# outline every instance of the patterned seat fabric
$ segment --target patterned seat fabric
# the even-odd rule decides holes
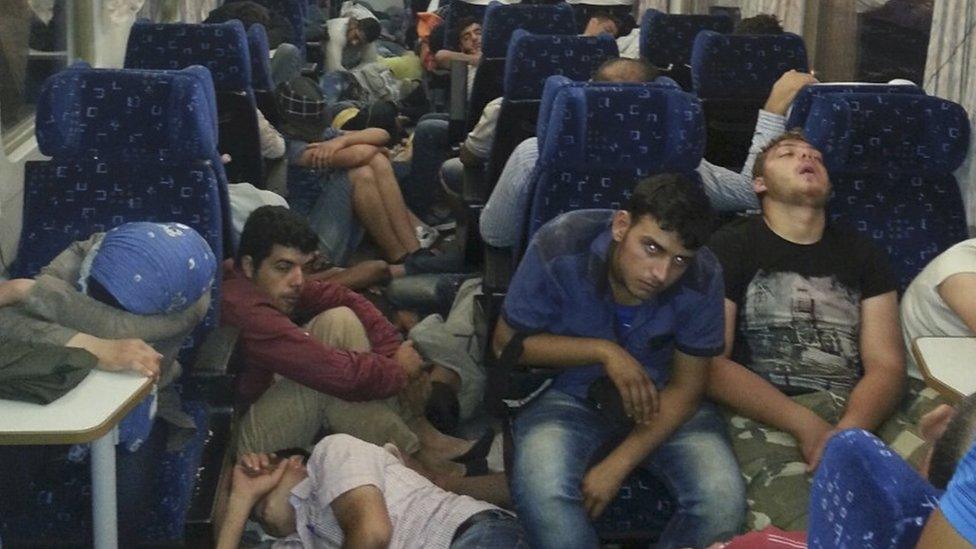
[[[504,57],[509,50],[510,42],[516,30],[521,29],[534,34],[565,35],[576,35],[576,23],[572,7],[564,2],[553,4],[503,4],[493,0],[486,8],[483,21],[482,38],[482,54],[484,58]]]
[[[704,142],[704,127],[700,102],[692,95],[655,84],[599,84],[586,86],[565,86],[555,92],[545,129],[545,139],[540,138],[539,158],[532,178],[533,190],[528,230],[525,241],[543,224],[562,212],[588,208],[619,208],[629,197],[631,188],[638,178],[654,173],[671,172],[692,173],[701,161]]]
[[[154,24],[141,22],[132,26],[126,50],[125,67],[143,69],[179,69],[193,65],[201,65],[210,70],[217,96],[219,130],[218,151],[231,155],[232,161],[225,167],[230,182],[249,182],[262,189],[265,184],[263,163],[259,139],[255,97],[251,82],[251,62],[247,36],[240,21],[232,20],[219,24]]]
[[[608,34],[594,37],[555,35],[534,35],[520,29],[513,33],[506,60],[503,101],[499,115],[487,171],[488,192],[492,189],[512,151],[522,141],[534,135],[541,96],[547,77],[559,75],[575,80],[588,80],[596,69],[606,60],[617,56],[617,44]]]
[[[39,148],[44,155],[55,157],[101,157],[110,159],[151,158],[180,161],[216,158],[217,120],[212,80],[204,67],[196,66],[177,71],[95,70],[76,67],[58,73],[49,78],[42,87],[37,106],[36,133]]]
[[[700,98],[739,99],[766,99],[774,82],[784,73],[792,69],[808,72],[806,48],[802,38],[789,32],[779,35],[734,35],[722,34],[712,31],[701,31],[695,38],[691,56],[691,68],[693,87]]]
[[[269,46],[266,29],[260,23],[256,23],[247,29],[247,38],[251,63],[252,83],[253,90],[275,91],[271,76]]]
[[[724,16],[681,14],[668,14],[649,8],[642,17],[640,31],[640,56],[661,69],[670,68],[668,75],[675,79],[686,91],[691,89],[690,63],[693,45],[698,32],[706,30],[722,33],[730,33],[733,29],[732,20]]]
[[[923,526],[930,513],[937,507],[941,492],[932,486],[880,439],[863,430],[846,430],[834,436],[828,443],[813,481],[809,511],[808,545],[811,549],[844,548],[872,549],[907,548],[915,547]]]
[[[193,65],[201,65],[209,69],[217,92],[251,92],[251,60],[245,30],[240,21],[232,20],[221,24],[186,24],[182,23],[158,24],[139,22],[132,26],[126,49],[124,68],[149,69],[180,69]]]
[[[814,99],[823,95],[835,93],[908,94],[926,95],[923,89],[913,85],[898,85],[867,83],[840,83],[838,84],[819,84],[807,86],[800,90],[795,97],[789,111],[786,127],[791,128],[802,127],[807,119]]]
[[[965,160],[970,134],[967,113],[958,104],[922,94],[835,93],[822,95],[813,99],[804,128],[805,135],[822,151],[831,176],[834,194],[828,206],[831,220],[847,222],[868,235],[888,252],[903,290],[930,260],[953,244],[967,237],[964,209],[958,185],[952,173]]]
[[[792,69],[807,71],[807,61],[805,47],[801,38],[795,34],[769,35],[725,35],[702,30],[696,37],[692,52],[691,71],[694,90],[702,100],[708,129],[705,157],[712,163],[737,171],[741,169],[748,153],[758,114],[776,80],[785,72]]]

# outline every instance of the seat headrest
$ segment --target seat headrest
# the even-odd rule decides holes
[[[712,31],[701,31],[695,39],[691,59],[691,69],[693,88],[700,98],[743,99],[765,99],[776,80],[784,73],[792,69],[807,72],[808,66],[806,49],[802,37],[792,33],[777,35],[736,35],[722,34]]]
[[[569,35],[576,34],[576,25],[574,13],[571,6],[564,2],[556,4],[504,4],[493,0],[486,8],[482,33],[482,57],[487,58],[505,57],[513,33],[520,28],[534,34]]]
[[[960,166],[966,157],[969,142],[970,130],[967,114],[960,105],[940,98],[916,94],[887,94],[837,93],[815,97],[803,129],[807,139],[822,151],[829,171],[855,172],[870,171],[899,171],[917,173],[930,171],[951,172]]]
[[[791,128],[802,127],[807,119],[813,100],[817,97],[827,94],[836,93],[911,94],[925,95],[924,90],[913,84],[906,85],[900,84],[896,85],[876,83],[831,83],[829,84],[819,84],[807,86],[798,92],[792,103],[786,127]]]
[[[218,24],[188,24],[184,23],[158,24],[138,23],[132,26],[126,49],[125,68],[177,70],[192,65],[201,65],[210,70],[217,92],[251,92],[251,63],[246,34],[242,23],[236,19]]]
[[[217,154],[217,118],[213,87],[208,71],[202,67],[194,66],[178,71],[154,71],[115,69],[67,69],[51,76],[43,84],[37,104],[36,135],[41,153],[53,157],[105,157],[187,159],[198,160],[215,158]]]
[[[536,127],[536,133],[540,151],[543,148],[548,132],[551,111],[558,92],[565,86],[588,86],[592,87],[601,86],[621,87],[634,86],[656,86],[667,90],[684,91],[673,79],[666,77],[657,77],[653,83],[611,83],[580,81],[576,81],[561,75],[547,77],[541,98]]]
[[[863,430],[854,429],[841,432],[830,439],[813,480],[809,510],[808,547],[858,547],[870,538],[874,547],[914,547],[928,516],[937,505],[941,492],[934,488],[889,447],[876,437]]]
[[[733,31],[732,19],[722,15],[668,14],[649,8],[642,17],[640,35],[640,56],[656,66],[665,67],[671,64],[689,64],[695,38],[700,31],[707,30],[725,34]]]
[[[265,27],[259,23],[254,23],[247,31],[247,35],[252,73],[252,86],[254,90],[274,91],[274,86],[271,76],[270,61],[270,52],[267,34]]]
[[[503,95],[508,100],[537,99],[541,98],[546,79],[553,75],[561,75],[573,80],[588,80],[596,69],[605,61],[618,56],[617,44],[610,35],[604,34],[594,37],[567,35],[547,35],[531,34],[523,29],[515,30],[508,48],[503,85]]]
[[[690,172],[699,165],[704,151],[705,137],[701,104],[694,95],[653,84],[619,84],[602,83],[593,85],[566,85],[556,94],[549,117],[547,138],[540,142],[539,166],[566,169],[605,170],[618,172],[622,169],[636,173],[657,172]]]

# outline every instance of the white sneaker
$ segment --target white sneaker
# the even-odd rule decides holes
[[[437,229],[423,225],[415,227],[415,231],[416,237],[422,249],[428,249],[439,239],[440,235],[439,231]]]

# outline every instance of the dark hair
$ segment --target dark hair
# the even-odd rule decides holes
[[[779,136],[774,139],[767,144],[756,157],[753,166],[752,175],[753,179],[764,176],[764,163],[768,152],[784,141],[801,141],[805,143],[810,143],[800,128],[794,128]]]
[[[259,268],[262,261],[269,256],[274,245],[298,249],[304,253],[311,253],[317,249],[318,238],[305,219],[283,206],[263,206],[254,210],[247,219],[241,234],[235,264],[240,267],[243,256],[250,256],[255,270]]]
[[[658,77],[659,73],[658,69],[642,59],[618,58],[609,59],[603,62],[596,70],[593,74],[592,80],[596,82],[648,82],[652,81]],[[619,74],[612,74],[618,71],[626,76],[622,79]]]
[[[968,451],[976,438],[976,393],[970,395],[957,404],[955,414],[949,422],[942,436],[934,443],[930,463],[928,481],[938,489],[945,489],[949,481],[954,474],[958,463]]]
[[[601,9],[590,14],[587,20],[587,25],[590,20],[597,18],[604,19],[613,22],[617,29],[617,34],[613,36],[616,38],[622,35],[624,23],[621,18]]]
[[[759,14],[752,17],[742,19],[737,25],[733,34],[741,35],[752,34],[783,34],[784,30],[776,16],[771,14]]]
[[[684,245],[691,249],[697,249],[704,245],[714,229],[714,215],[707,197],[698,182],[681,173],[667,173],[652,176],[640,181],[636,186],[624,210],[630,214],[633,224],[644,216],[651,216],[663,230],[677,232]]]
[[[467,16],[468,17],[463,17],[457,21],[454,32],[456,33],[454,47],[460,50],[461,44],[461,37],[465,28],[466,28],[473,24],[482,24],[479,20],[473,17]]]
[[[363,33],[366,42],[369,43],[373,42],[379,38],[381,31],[380,23],[375,19],[369,17],[357,20],[358,27]]]
[[[234,19],[240,20],[246,29],[257,22],[267,28],[271,23],[271,14],[267,8],[253,1],[240,1],[236,2],[227,3],[211,11],[203,22],[208,24],[221,23]]]
[[[360,110],[358,114],[343,125],[341,129],[346,130],[363,130],[367,128],[380,128],[386,131],[390,137],[387,145],[399,142],[400,132],[397,120],[399,112],[396,104],[390,101],[380,100],[370,104],[365,108]]]

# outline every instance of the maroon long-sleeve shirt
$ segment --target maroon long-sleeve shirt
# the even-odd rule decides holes
[[[257,399],[272,383],[275,373],[316,390],[352,401],[370,400],[389,397],[399,392],[407,381],[402,367],[391,358],[402,342],[399,333],[367,299],[344,287],[321,281],[309,281],[304,284],[293,318],[309,318],[328,309],[341,306],[349,307],[362,322],[371,344],[372,352],[355,352],[327,346],[312,337],[291,318],[273,307],[270,297],[247,278],[228,261],[224,266],[221,323],[239,328],[246,368],[238,375],[238,397],[249,403]]]

